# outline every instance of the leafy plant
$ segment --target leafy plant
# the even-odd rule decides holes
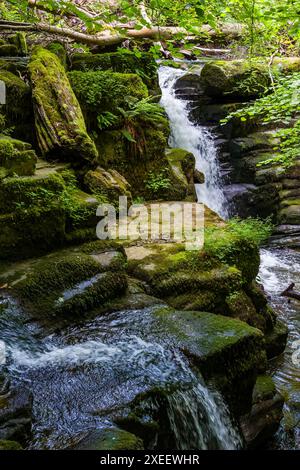
[[[277,83],[269,89],[269,93],[257,100],[252,104],[229,114],[221,123],[225,124],[235,117],[243,121],[254,121],[270,127],[284,127],[275,134],[280,138],[280,143],[278,147],[274,147],[274,156],[258,164],[259,166],[273,163],[275,164],[280,163],[287,167],[292,165],[295,158],[300,156],[299,144],[300,138],[300,121],[299,117],[300,103],[300,95],[299,91],[300,79],[300,72],[292,74],[294,75],[277,78]]]
[[[114,114],[108,111],[101,114],[98,114],[97,119],[98,126],[100,130],[104,130],[104,129],[108,128],[113,125],[118,121],[118,117]]]
[[[167,169],[163,169],[160,173],[155,173],[151,170],[148,174],[147,180],[145,180],[145,187],[149,190],[153,197],[159,197],[163,191],[170,188],[171,184],[170,180],[167,174]]]

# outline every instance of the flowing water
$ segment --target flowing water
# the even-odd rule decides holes
[[[289,332],[287,347],[284,354],[270,362],[270,371],[278,388],[286,399],[284,410],[284,419],[273,444],[276,448],[283,449],[300,449],[300,302],[297,300],[289,300],[285,297],[280,296],[280,293],[288,287],[293,281],[295,284],[295,291],[300,291],[300,253],[294,250],[275,247],[261,250],[261,256],[260,279],[269,297],[270,303],[278,314],[280,319],[288,326]]]
[[[170,123],[171,133],[169,141],[170,148],[181,148],[193,153],[196,159],[196,169],[204,173],[205,177],[205,184],[196,184],[196,189],[198,201],[203,203],[225,218],[227,215],[225,198],[222,190],[222,186],[216,148],[214,142],[214,137],[209,128],[202,126],[198,126],[191,122],[189,117],[190,109],[190,105],[189,101],[180,99],[176,97],[175,88],[175,84],[178,79],[186,74],[186,71],[169,67],[163,66],[159,68],[159,80],[162,93],[161,104],[167,113]]]
[[[220,396],[206,387],[200,375],[195,375],[154,316],[153,307],[140,310],[123,311],[100,317],[79,326],[66,327],[58,333],[39,339],[38,331],[20,322],[19,328],[15,328],[15,318],[22,315],[22,311],[9,296],[5,299],[6,313],[1,315],[3,338],[7,344],[9,370],[15,382],[30,386],[34,400],[33,412],[34,416],[33,437],[29,449],[55,449],[73,446],[91,429],[112,427],[116,418],[127,414],[133,400],[142,393],[151,396],[151,413],[158,416],[164,414],[163,425],[169,440],[165,441],[158,436],[149,443],[150,448],[161,446],[183,449],[236,449],[240,444],[239,437],[232,427],[227,409]],[[160,394],[150,392],[158,389],[164,390],[164,404],[160,405]]]
[[[270,371],[278,388],[287,400],[284,409],[284,419],[272,445],[276,448],[289,449],[300,449],[300,303],[296,300],[289,301],[279,294],[293,281],[296,285],[295,290],[300,291],[300,252],[288,249],[271,247],[261,251],[261,265],[259,277],[269,298],[270,303],[278,314],[280,319],[288,326],[289,332],[288,342],[286,350],[280,357],[273,360],[270,365]],[[223,217],[227,218],[226,201],[222,189],[218,160],[213,135],[208,128],[192,123],[189,116],[192,103],[187,100],[179,99],[176,95],[175,85],[177,80],[185,75],[188,71],[166,67],[160,67],[159,72],[160,85],[162,90],[161,104],[169,117],[171,129],[170,146],[183,148],[193,153],[196,158],[196,168],[204,173],[206,179],[205,184],[196,185],[198,200],[204,203]]]

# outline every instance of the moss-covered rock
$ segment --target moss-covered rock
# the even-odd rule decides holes
[[[69,79],[76,96],[81,106],[86,119],[89,130],[101,130],[97,124],[99,120],[98,116],[110,113],[115,116],[116,114],[120,120],[120,114],[117,107],[128,109],[128,102],[134,98],[140,100],[148,96],[148,91],[146,86],[138,75],[130,73],[125,74],[121,73],[104,72],[100,71],[96,72],[87,72],[73,71],[68,74]]]
[[[72,449],[77,450],[87,450],[102,451],[107,450],[111,451],[130,450],[142,450],[144,449],[142,440],[133,434],[117,428],[106,428],[92,431],[81,441]]]
[[[0,66],[0,79],[5,83],[6,89],[6,104],[1,107],[1,112],[5,115],[6,121],[6,127],[13,128],[12,136],[23,140],[33,142],[33,114],[30,87],[19,77],[7,70],[3,70]]]
[[[66,70],[67,66],[67,52],[65,47],[64,44],[57,41],[56,41],[49,43],[46,48],[51,52],[57,56],[64,67]]]
[[[266,334],[265,341],[265,345],[268,358],[270,359],[284,352],[286,345],[288,333],[288,329],[286,325],[282,322],[277,319],[272,329]]]
[[[27,42],[25,33],[20,31],[21,32],[16,32],[15,34],[8,36],[8,42],[16,47],[18,53],[14,55],[23,56],[27,56],[28,52]]]
[[[130,191],[130,186],[126,179],[122,176],[115,170],[105,170],[99,167],[95,170],[91,170],[87,172],[84,178],[84,182],[89,191],[96,194],[100,199],[106,201],[110,202],[118,207],[120,196],[126,196],[128,199],[128,204],[131,205],[132,199]]]
[[[134,73],[139,75],[149,88],[157,88],[157,66],[152,54],[143,52],[140,56],[132,52],[125,49],[124,50],[112,53],[94,54],[74,54],[71,59],[71,70],[90,71],[109,71],[121,73]]]
[[[179,346],[196,367],[198,367],[205,378],[214,380],[225,395],[234,411],[239,414],[251,407],[252,399],[252,392],[258,372],[266,369],[266,358],[262,333],[243,322],[220,315],[200,312],[182,312],[163,308],[156,311],[157,316],[170,334],[177,338]]]
[[[99,152],[99,165],[105,168],[117,170],[130,183],[133,197],[143,197],[148,200],[159,199],[174,200],[178,191],[173,190],[171,182],[173,173],[170,167],[165,151],[167,144],[167,139],[165,134],[162,130],[147,126],[143,132],[143,143],[144,149],[141,155],[136,155],[134,151],[135,144],[128,141],[120,130],[102,132],[96,140],[96,144]],[[162,179],[167,184],[160,184]],[[152,182],[158,182],[158,186]]]
[[[214,60],[205,64],[200,73],[200,81],[204,88],[205,93],[214,98],[223,96],[224,97],[228,96],[229,98],[236,97],[244,99],[254,98],[260,96],[271,83],[268,63],[264,60],[236,60],[230,61],[218,60]],[[299,58],[275,58],[272,67],[274,73],[289,73],[300,70],[300,63]]]
[[[4,440],[0,440],[0,450],[11,450],[15,451],[17,450],[21,450],[23,449],[21,445],[17,442],[16,441]]]
[[[10,176],[14,175],[25,176],[30,176],[34,174],[37,160],[37,157],[35,151],[31,149],[31,145],[18,140],[3,136],[3,138],[0,134],[0,167],[4,167],[7,171],[6,170],[6,174]]]
[[[240,422],[242,432],[248,448],[252,449],[263,445],[274,435],[278,428],[283,415],[282,411],[284,402],[283,397],[278,393],[271,377],[263,375],[258,375],[253,391],[251,412],[241,417]]]
[[[27,310],[41,321],[46,321],[52,318],[69,321],[83,316],[97,307],[101,307],[107,302],[124,294],[127,288],[127,279],[124,273],[125,259],[121,251],[110,250],[103,241],[93,253],[88,254],[75,250],[65,253],[55,253],[42,258],[37,262],[28,264],[26,279],[22,274],[15,278],[6,278],[8,282],[12,282],[14,294],[20,299]]]
[[[33,95],[36,129],[38,142],[42,153],[50,158],[51,156],[56,158],[60,157],[70,160],[75,165],[81,164],[86,161],[93,161],[97,156],[97,152],[93,142],[87,133],[84,119],[79,105],[75,95],[70,85],[64,68],[57,56],[51,52],[38,46],[33,53],[29,65],[29,69],[33,91]]]
[[[171,184],[169,192],[169,200],[188,200],[195,201],[196,198],[194,182],[195,164],[195,158],[193,154],[181,149],[176,149],[167,149],[167,157],[171,170],[170,176]]]
[[[3,44],[5,45],[0,45],[0,57],[10,57],[17,56],[18,54],[18,49],[15,45],[11,44]]]

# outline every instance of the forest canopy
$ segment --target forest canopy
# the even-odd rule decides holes
[[[298,50],[300,38],[300,0],[226,0],[108,0],[104,1],[94,0],[1,0],[0,5],[0,31],[12,30],[38,31],[62,35],[79,42],[101,44],[102,40],[109,44],[113,36],[115,41],[132,37],[136,38],[173,39],[187,34],[205,36],[212,30],[216,31],[234,25],[240,25],[239,29],[233,28],[235,34],[242,35],[241,40],[250,52],[262,55],[277,52],[284,52],[292,55]]]

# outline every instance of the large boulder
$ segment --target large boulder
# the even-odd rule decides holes
[[[91,170],[87,172],[84,178],[84,182],[89,191],[96,194],[99,198],[99,201],[110,202],[118,207],[120,196],[127,196],[129,205],[131,205],[132,199],[130,191],[130,186],[126,179],[122,176],[115,170],[104,170],[103,168],[97,167],[97,170]]]
[[[86,161],[93,162],[97,156],[97,151],[93,142],[87,133],[85,123],[80,106],[71,87],[64,68],[57,56],[49,51],[38,46],[32,54],[29,66],[33,97],[37,138],[41,152],[48,157],[63,158],[69,160],[75,165],[81,165]]]
[[[104,428],[106,429],[93,430],[74,447],[71,448],[74,450],[87,450],[102,451],[106,450],[110,451],[131,450],[142,450],[144,449],[142,440],[133,434],[117,428]]]
[[[18,140],[3,136],[3,138],[0,134],[0,166],[6,170],[2,173],[6,176],[11,176],[15,175],[22,176],[30,176],[34,174],[36,166],[37,158],[35,151],[32,149],[31,145]]]

